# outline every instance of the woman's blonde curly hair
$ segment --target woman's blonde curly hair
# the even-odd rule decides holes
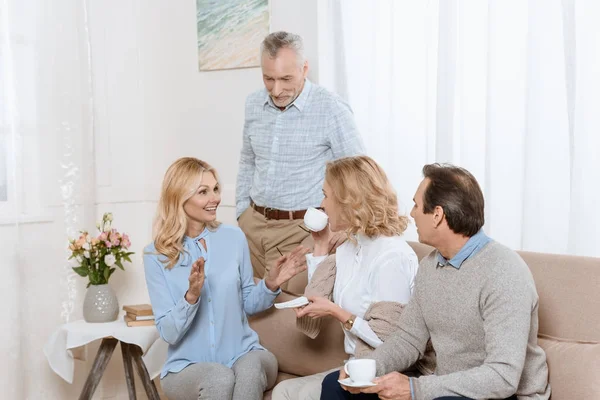
[[[348,225],[346,231],[348,235],[363,234],[369,237],[402,235],[407,228],[409,220],[407,216],[399,215],[397,196],[395,191],[382,168],[371,158],[367,156],[353,156],[339,159],[328,163],[326,169],[325,180],[331,189],[331,196],[340,206],[340,215],[343,222]]]
[[[187,226],[187,216],[183,207],[186,201],[192,197],[201,185],[203,174],[210,171],[218,182],[217,172],[207,162],[191,157],[185,157],[177,160],[169,167],[163,179],[162,188],[153,227],[153,239],[157,253],[165,256],[166,268],[171,269],[184,253],[183,242]],[[214,229],[221,223],[214,221],[206,225],[210,229]]]

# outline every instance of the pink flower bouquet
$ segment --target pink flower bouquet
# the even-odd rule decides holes
[[[86,231],[81,231],[80,237],[69,241],[69,249],[71,253],[69,260],[74,259],[80,266],[72,268],[78,275],[89,278],[89,282],[87,286],[107,284],[110,277],[117,267],[124,270],[123,261],[131,262],[130,256],[135,253],[127,251],[131,245],[130,239],[127,234],[119,232],[111,227],[113,218],[111,213],[105,213],[102,218],[102,222],[96,224],[99,233],[95,238]]]

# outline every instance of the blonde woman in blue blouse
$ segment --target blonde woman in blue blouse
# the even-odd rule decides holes
[[[154,227],[154,241],[144,249],[144,265],[147,285],[160,336],[169,344],[168,357],[161,374],[161,387],[170,400],[204,399],[262,400],[264,391],[273,386],[277,375],[277,359],[260,345],[258,335],[249,326],[247,316],[268,309],[280,291],[279,286],[306,269],[305,249],[299,247],[290,254],[279,258],[266,278],[255,285],[247,242],[244,234],[238,227],[221,224],[216,221],[216,211],[221,199],[217,174],[209,164],[194,158],[181,158],[171,165],[165,175]]]

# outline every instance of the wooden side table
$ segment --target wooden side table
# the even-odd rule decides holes
[[[81,393],[79,399],[91,399],[107,367],[111,357],[118,343],[120,343],[129,398],[136,399],[133,369],[137,371],[149,400],[159,400],[158,392],[152,378],[158,376],[167,356],[168,346],[160,337],[156,326],[128,327],[124,321],[120,320],[104,323],[90,323],[80,320],[62,325],[52,333],[44,347],[44,353],[52,370],[63,379],[69,383],[73,383],[76,358],[80,360],[85,359],[85,351],[87,344],[100,339],[101,343]]]
[[[142,359],[142,351],[139,346],[121,341],[112,337],[104,337],[102,341],[96,356],[91,370],[87,378],[78,400],[90,400],[97,387],[115,349],[118,343],[120,343],[129,397],[132,400],[136,400],[135,384],[132,363],[135,364],[139,377],[140,377],[146,393],[150,400],[160,400],[156,386],[150,377],[146,367]]]

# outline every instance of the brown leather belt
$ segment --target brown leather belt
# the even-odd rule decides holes
[[[257,205],[251,199],[250,205],[255,211],[261,214],[268,220],[272,219],[275,220],[288,220],[303,219],[306,212],[306,210],[298,210],[294,211],[280,210],[272,208],[259,206]]]

